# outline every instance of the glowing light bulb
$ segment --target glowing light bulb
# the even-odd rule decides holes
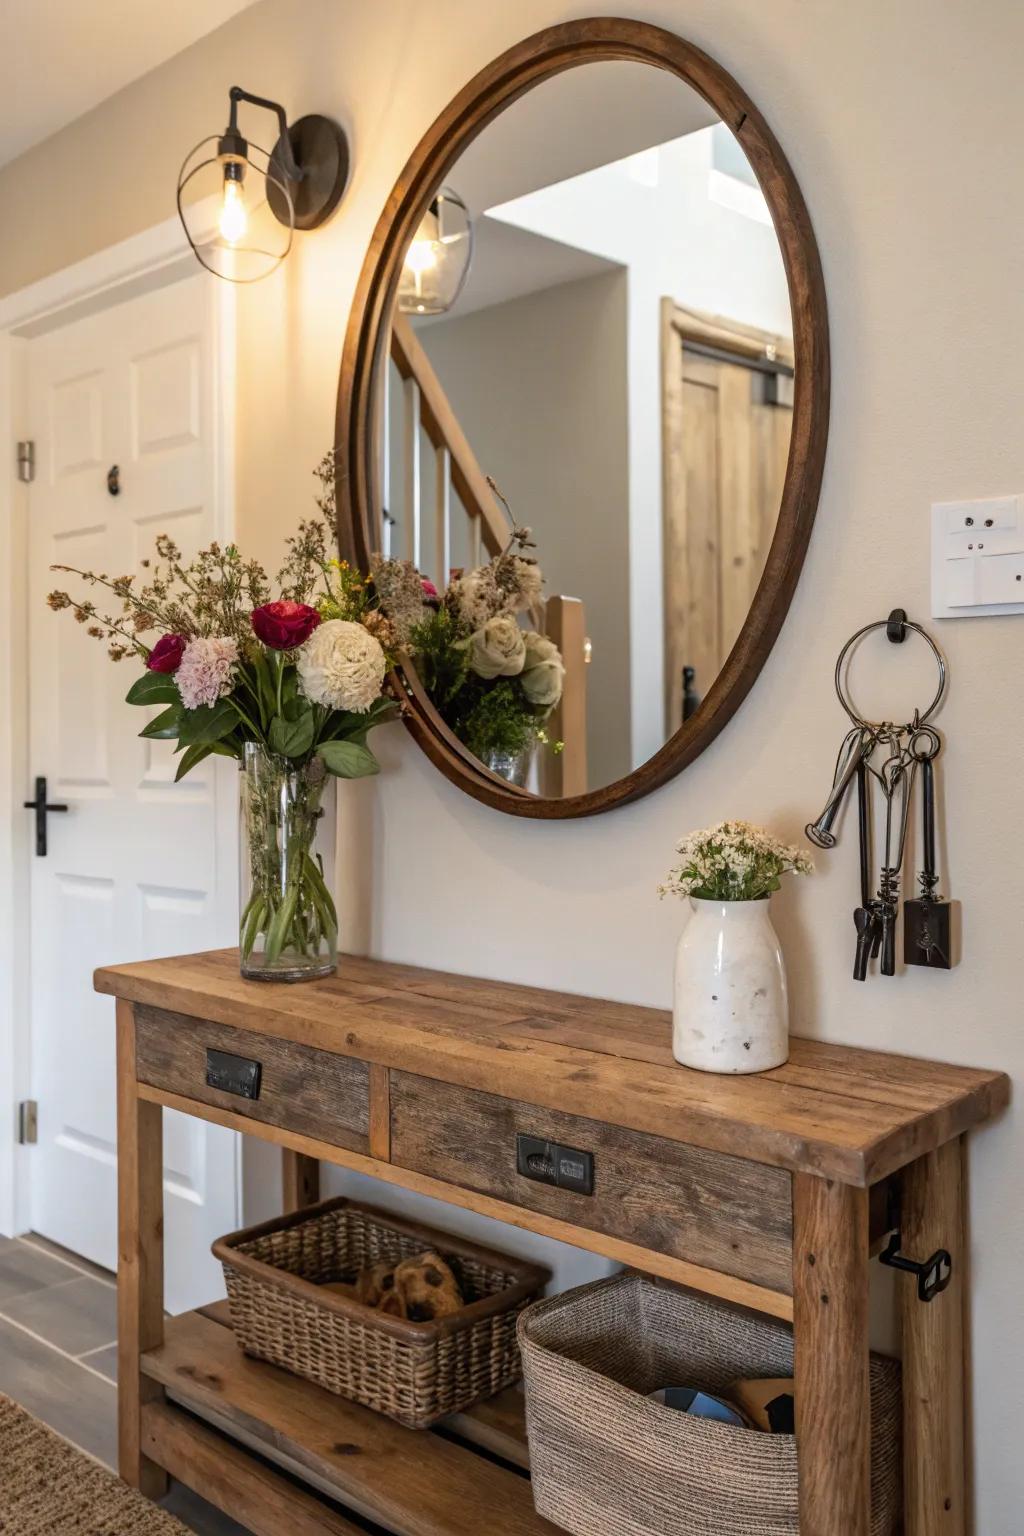
[[[410,246],[405,261],[407,268],[413,273],[419,276],[435,267],[437,263],[436,243],[428,239],[415,239]]]
[[[219,222],[220,234],[229,244],[234,245],[245,235],[248,223],[247,211],[245,205],[243,183],[239,180],[230,178],[226,175],[224,180],[223,199]]]

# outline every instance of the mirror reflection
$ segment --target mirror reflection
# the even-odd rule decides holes
[[[699,96],[670,74],[639,64],[601,62],[546,80],[491,123],[447,173],[406,255],[394,312],[381,413],[381,583],[392,588],[391,604],[421,683],[450,729],[490,770],[536,794],[564,797],[598,789],[636,770],[700,707],[745,621],[774,534],[788,458],[794,371],[791,317],[783,261],[763,194],[736,138]]]

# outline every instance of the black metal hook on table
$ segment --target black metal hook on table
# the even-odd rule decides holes
[[[879,1261],[884,1265],[916,1276],[918,1283],[918,1299],[926,1303],[931,1302],[949,1286],[952,1276],[953,1260],[948,1250],[940,1249],[924,1262],[914,1261],[901,1253],[902,1237],[898,1230],[891,1235],[887,1248],[879,1255]]]

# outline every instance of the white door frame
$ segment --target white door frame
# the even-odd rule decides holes
[[[196,264],[176,216],[0,299],[0,454],[8,469],[0,474],[0,1235],[13,1236],[28,1229],[30,1209],[28,1150],[17,1145],[18,1103],[31,1095],[31,1003],[29,896],[32,851],[30,818],[22,806],[30,783],[28,687],[28,488],[17,478],[16,443],[30,435],[27,420],[26,342],[31,338],[196,273]],[[235,527],[234,448],[235,406],[235,285],[210,279],[208,303],[214,354],[215,480],[214,523],[218,540],[230,541]]]

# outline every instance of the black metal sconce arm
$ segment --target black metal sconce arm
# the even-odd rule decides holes
[[[274,113],[278,119],[279,135],[274,156],[287,179],[293,182],[301,181],[305,173],[296,160],[293,151],[286,114],[282,105],[276,101],[253,94],[236,85],[230,88],[229,97],[231,105],[228,129],[221,142],[223,147],[226,141],[242,146],[238,152],[244,155],[246,151],[246,142],[238,130],[237,117],[238,104],[242,101]]]

